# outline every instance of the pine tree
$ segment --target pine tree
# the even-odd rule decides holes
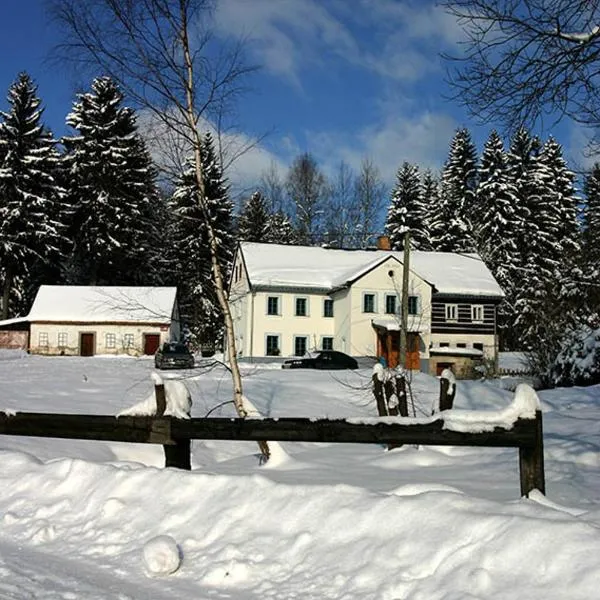
[[[516,287],[521,278],[520,250],[516,244],[524,225],[524,215],[520,206],[516,188],[511,179],[508,167],[508,160],[502,140],[494,129],[486,142],[482,156],[479,171],[479,181],[477,191],[477,204],[480,215],[480,225],[477,231],[477,250],[507,296],[499,308],[498,315],[500,339],[502,348],[512,349],[514,324],[516,317],[514,309]]]
[[[423,174],[421,180],[421,191],[420,191],[424,213],[424,219],[421,231],[421,250],[429,251],[433,250],[431,238],[430,222],[432,218],[434,207],[438,205],[440,196],[440,185],[439,180],[429,168]]]
[[[475,198],[475,192],[477,184],[477,164],[476,150],[468,130],[463,128],[457,131],[451,143],[449,155],[442,173],[440,196],[438,206],[432,206],[430,224],[431,242],[435,250],[439,251],[460,252],[471,252],[475,250],[475,245],[473,228],[476,224],[472,222],[476,215]]]
[[[40,283],[54,283],[53,278],[57,277],[56,269],[64,244],[64,229],[60,222],[61,216],[61,207],[64,191],[57,182],[59,155],[56,149],[56,143],[51,134],[41,123],[42,112],[36,86],[27,73],[21,73],[8,91],[9,112],[1,112],[0,133],[0,275],[3,284],[2,317],[6,318],[12,313],[26,312]]]
[[[223,334],[223,319],[214,288],[211,272],[211,261],[204,215],[199,204],[194,162],[190,160],[176,187],[170,203],[173,216],[171,238],[175,256],[173,262],[173,283],[177,284],[182,316],[198,343],[220,345]],[[201,151],[205,190],[210,220],[219,243],[219,260],[224,276],[228,277],[233,257],[234,241],[232,222],[233,205],[229,198],[228,187],[216,155],[211,134],[206,134],[203,139]]]
[[[392,192],[392,197],[388,212],[386,224],[386,230],[390,238],[391,245],[394,250],[401,250],[404,246],[404,233],[409,230],[411,238],[411,246],[416,249],[424,249],[428,247],[428,238],[426,209],[423,202],[421,185],[418,166],[404,162],[397,172],[396,184]]]
[[[581,277],[578,267],[580,247],[578,237],[577,212],[577,198],[574,186],[574,175],[568,168],[562,156],[562,147],[550,137],[535,158],[528,188],[530,194],[528,200],[530,213],[535,221],[536,232],[528,240],[528,250],[521,277],[523,284],[516,301],[517,317],[516,324],[525,345],[534,352],[536,345],[543,344],[548,347],[558,347],[564,326],[577,308],[578,292],[577,280]]]
[[[137,130],[136,119],[133,110],[122,106],[123,96],[114,82],[108,76],[93,80],[91,93],[81,94],[67,118],[67,124],[77,131],[77,135],[63,139],[67,152],[65,158],[70,186],[68,190],[72,213],[70,235],[73,242],[73,251],[68,267],[68,279],[71,283],[90,284],[140,284],[153,282],[156,278],[152,267],[158,234],[153,218],[153,206],[156,200],[155,171],[144,143]]]
[[[585,270],[585,277],[597,282],[600,278],[600,245],[597,240],[600,240],[600,163],[595,163],[590,171],[585,178],[584,186],[585,204],[583,215],[583,263]]]
[[[297,236],[290,219],[283,211],[278,211],[269,216],[264,242],[287,245],[293,245],[298,243]]]
[[[240,241],[259,242],[264,242],[267,234],[267,229],[269,222],[269,215],[264,198],[260,192],[256,191],[252,195],[245,203],[238,219],[238,238]]]

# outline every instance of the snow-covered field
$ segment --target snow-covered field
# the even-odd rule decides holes
[[[163,448],[157,446],[9,437],[0,436],[0,599],[7,600],[38,598],[46,600],[207,599],[327,599],[438,600],[538,598],[591,600],[600,596],[600,387],[540,392],[544,413],[547,497],[534,493],[530,499],[519,499],[517,450],[405,446],[391,451],[377,445],[282,444],[288,456],[285,460],[260,466],[256,444],[241,442],[193,442],[193,472],[160,469]],[[147,397],[152,392],[152,362],[148,359],[41,357],[3,351],[0,355],[0,409],[31,411],[115,414]],[[333,373],[246,366],[245,393],[266,416],[375,416],[375,407],[368,390],[369,371]],[[193,416],[201,416],[231,397],[231,384],[224,368],[186,372],[186,383],[193,397]],[[513,394],[491,383],[460,382],[455,407],[493,411],[508,406]],[[438,380],[418,374],[413,381],[419,413],[428,414],[437,392]],[[211,414],[234,415],[228,403]]]

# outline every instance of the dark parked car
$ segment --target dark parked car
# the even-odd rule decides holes
[[[155,366],[157,369],[180,368],[192,368],[194,365],[194,357],[186,345],[178,342],[166,342],[157,351],[155,355]]]
[[[330,370],[337,369],[354,369],[358,368],[358,363],[354,358],[338,351],[320,351],[315,356],[303,358],[299,358],[285,361],[282,368],[303,368],[326,369]]]

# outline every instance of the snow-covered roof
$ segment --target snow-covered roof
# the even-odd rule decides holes
[[[401,322],[400,317],[396,318],[376,318],[372,320],[372,325],[389,331],[401,331]],[[429,331],[426,321],[415,315],[408,315],[407,331],[413,333],[421,333]]]
[[[403,253],[383,250],[349,250],[243,242],[241,247],[250,282],[253,286],[298,287],[331,290],[351,283],[373,268],[391,257],[403,263]],[[503,292],[478,254],[457,254],[453,253],[412,251],[410,257],[410,269],[424,280],[433,285],[440,294],[503,297]]]
[[[480,356],[483,356],[483,352],[481,350],[473,348],[451,347],[434,347],[429,350],[431,354],[450,355]]]
[[[30,320],[29,319],[28,317],[16,317],[12,318],[3,320],[0,320],[0,327],[13,325],[14,324],[26,323]]]
[[[31,321],[84,322],[139,322],[170,323],[176,298],[176,287],[139,287],[117,286],[63,286],[41,285],[27,319]]]

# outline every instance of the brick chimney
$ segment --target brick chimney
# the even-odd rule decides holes
[[[377,237],[377,249],[379,250],[383,250],[390,251],[391,249],[391,244],[389,236],[385,235],[381,235]]]

